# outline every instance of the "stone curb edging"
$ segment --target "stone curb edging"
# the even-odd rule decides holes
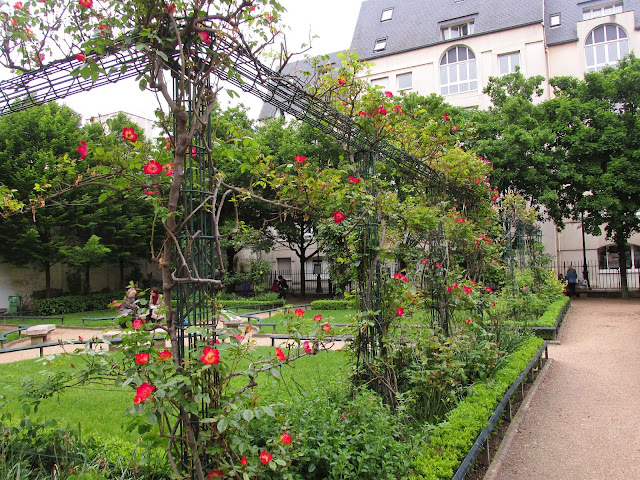
[[[515,439],[522,422],[531,405],[532,400],[554,361],[551,357],[545,363],[524,400],[510,424],[504,437],[501,442],[485,475],[482,480],[495,480],[505,460],[506,455]]]

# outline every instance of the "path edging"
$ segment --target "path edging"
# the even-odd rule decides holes
[[[554,360],[549,357],[546,361],[533,384],[511,422],[504,437],[501,442],[485,475],[482,480],[494,480],[499,472],[506,457],[506,455],[518,432],[520,426],[529,408],[537,390],[544,380],[548,371]]]

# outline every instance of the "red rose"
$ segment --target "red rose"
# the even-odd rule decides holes
[[[135,355],[135,362],[139,364],[139,365],[143,365],[147,363],[149,361],[150,357],[148,353],[144,352]]]
[[[333,215],[335,223],[340,223],[344,221],[346,217],[345,216],[341,211],[335,211]]]
[[[170,359],[172,355],[172,353],[168,350],[165,349],[164,351],[158,353],[159,358],[163,361],[166,361]]]
[[[84,54],[80,53],[79,53],[75,55],[75,59],[79,61],[84,62],[86,60],[86,56]]]
[[[292,443],[292,439],[289,433],[285,432],[284,432],[281,437],[281,439],[280,439],[283,444],[287,445]]]
[[[77,151],[80,155],[81,160],[82,159],[85,159],[88,153],[88,149],[87,145],[85,141],[80,141],[81,145],[77,147]]]
[[[281,361],[285,361],[286,359],[285,355],[279,347],[277,347],[276,350],[276,358]]]
[[[403,316],[404,314],[404,309],[402,307],[398,307],[396,311],[397,315],[399,316]]]
[[[220,356],[219,352],[216,348],[208,347],[203,348],[203,354],[200,359],[204,364],[209,365],[217,365],[219,362]]]
[[[312,350],[310,345],[308,341],[305,341],[303,345],[304,350],[306,354],[311,354]]]
[[[272,460],[273,456],[273,455],[269,453],[265,450],[262,450],[260,453],[260,461],[264,464],[266,465],[267,464]]]
[[[317,322],[318,321],[322,320],[322,318],[323,318],[321,314],[317,314],[319,315],[314,316],[313,320]]]
[[[130,128],[124,127],[122,133],[122,138],[129,141],[134,142],[138,139],[138,135],[137,135],[132,127]],[[88,0],[91,1],[93,0]]]
[[[161,173],[163,169],[163,165],[158,162],[154,160],[150,160],[143,168],[143,170],[145,174],[156,175]]]
[[[306,156],[296,155],[294,158],[296,162],[301,163],[305,162],[306,160]]]

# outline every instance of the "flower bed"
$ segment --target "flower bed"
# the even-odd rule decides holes
[[[496,373],[490,381],[476,385],[473,393],[461,401],[456,408],[447,415],[447,420],[438,425],[430,434],[428,444],[415,454],[413,464],[414,473],[407,478],[411,480],[444,479],[452,478],[456,470],[474,444],[478,436],[487,425],[487,422],[507,391],[540,349],[544,342],[541,338],[531,338],[510,356],[508,363]]]

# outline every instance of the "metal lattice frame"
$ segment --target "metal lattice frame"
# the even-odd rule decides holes
[[[262,64],[249,53],[225,38],[218,38],[213,46],[217,55],[225,57],[232,66],[232,76],[224,65],[212,70],[217,76],[344,143],[349,144],[363,160],[364,170],[374,178],[376,160],[391,165],[430,187],[438,184],[439,175],[420,160],[384,141],[374,141],[361,126],[321,99],[310,94],[293,79],[285,77]],[[40,69],[0,83],[0,116],[58,99],[144,73],[148,67],[145,54],[134,49],[131,42],[122,42],[123,49],[111,51],[104,55],[90,55],[103,71],[97,78],[85,78],[71,73],[80,66],[73,57],[52,63]],[[207,213],[202,210],[191,218],[181,242],[189,251],[189,268],[204,278],[215,279],[215,273],[212,222]],[[200,326],[215,325],[215,312],[211,309],[209,287],[204,284],[181,284],[177,290],[177,311],[179,322]],[[186,217],[202,202],[207,194],[197,189],[204,178],[212,178],[211,168],[205,158],[206,146],[195,143],[203,140],[194,138],[196,156],[187,155],[182,199]],[[359,284],[370,282],[372,305],[363,305],[367,310],[380,312],[382,279],[379,266],[373,265],[372,252],[379,250],[378,218],[371,218],[362,232],[362,247],[369,252],[369,267],[376,270],[375,275],[360,273]],[[381,314],[377,314],[372,327],[362,334],[360,354],[370,360],[383,354],[382,340],[385,333]],[[179,359],[184,358],[186,348],[193,348],[196,340],[181,330]],[[205,69],[210,61],[206,52],[200,52],[199,62]],[[177,52],[165,52],[170,57]]]

